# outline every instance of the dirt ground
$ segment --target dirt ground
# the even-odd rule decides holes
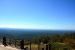
[[[4,47],[3,45],[0,45],[0,50],[19,50],[19,49],[8,46]]]

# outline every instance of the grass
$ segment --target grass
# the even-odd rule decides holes
[[[63,48],[68,48],[68,49],[70,48],[63,43],[55,42],[56,43],[51,43],[52,47],[52,50],[54,48],[56,50],[63,50]],[[38,45],[36,44],[32,44],[31,46],[31,50],[38,50],[38,49]],[[44,49],[45,50],[46,50],[46,45],[42,43],[39,45],[40,48],[39,49],[42,50],[43,47]],[[30,45],[25,45],[26,48],[27,46],[30,50]]]

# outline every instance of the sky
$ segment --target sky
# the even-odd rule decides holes
[[[31,29],[46,29],[61,30],[75,30],[75,0],[0,0],[0,28],[16,28]]]

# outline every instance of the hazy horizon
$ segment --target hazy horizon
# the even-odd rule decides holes
[[[37,30],[41,31],[45,30],[46,31],[74,31],[75,33],[75,30],[71,30],[65,29],[36,29],[30,28],[32,29],[26,28],[9,28],[5,27],[7,28],[3,27],[5,28],[0,28],[2,31],[2,29],[5,30],[30,30],[37,31],[35,30],[39,31]]]

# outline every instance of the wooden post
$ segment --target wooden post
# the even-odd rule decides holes
[[[30,41],[30,50],[31,50],[31,39]]]
[[[44,48],[41,49],[44,50]]]
[[[48,50],[48,44],[46,44],[46,50]]]
[[[6,48],[7,45],[6,41],[6,37],[3,37],[3,44]]]
[[[51,50],[51,46],[52,47],[50,43],[49,45],[49,50]]]
[[[40,50],[40,44],[38,42],[38,50]]]
[[[40,50],[40,40],[38,40],[38,50]]]
[[[24,40],[21,40],[20,43],[20,48],[23,49],[24,49]]]

